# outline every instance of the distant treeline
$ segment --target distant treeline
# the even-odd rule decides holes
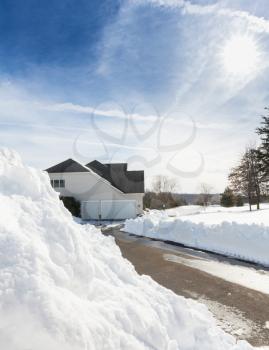
[[[144,198],[144,208],[153,209],[166,209],[186,205],[200,205],[204,206],[204,202],[201,198],[201,193],[186,194],[186,193],[161,192],[157,193],[152,191],[146,191]],[[220,204],[220,194],[210,194],[210,204]]]

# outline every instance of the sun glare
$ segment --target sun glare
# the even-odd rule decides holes
[[[247,36],[237,35],[228,40],[224,46],[222,54],[223,56],[223,63],[226,71],[231,74],[244,76],[251,75],[257,71],[259,58],[259,51],[256,42],[251,37]]]

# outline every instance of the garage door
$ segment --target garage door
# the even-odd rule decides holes
[[[82,219],[89,220],[99,220],[97,219],[106,220],[118,220],[132,218],[136,217],[136,204],[137,204],[135,200],[102,200],[100,201],[85,201],[81,203],[81,213]]]
[[[112,219],[116,220],[132,218],[136,217],[136,201],[134,200],[118,200],[114,201],[110,200],[103,200],[105,201],[101,201],[101,217],[103,220]]]
[[[99,219],[100,207],[100,201],[86,201],[81,203],[81,215],[82,219],[89,220],[97,220]]]

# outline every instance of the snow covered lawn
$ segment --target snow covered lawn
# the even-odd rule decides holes
[[[48,175],[43,172],[24,166],[17,154],[4,149],[0,151],[0,349],[11,350],[60,350],[127,350],[249,350],[253,348],[244,341],[236,342],[235,338],[225,333],[217,327],[212,315],[205,306],[194,301],[185,299],[162,287],[147,276],[139,276],[132,265],[122,257],[119,249],[112,238],[103,236],[100,231],[90,225],[81,225],[74,222],[71,215],[65,208],[50,184]]]
[[[269,267],[269,205],[265,204],[260,211],[249,212],[248,207],[228,208],[223,208],[219,206],[211,206],[205,210],[198,206],[186,206],[164,211],[150,211],[143,216],[135,219],[125,221],[124,231],[138,235],[181,243],[187,246],[219,253],[257,263],[261,264]]]

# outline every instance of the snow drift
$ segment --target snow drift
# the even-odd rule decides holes
[[[176,242],[191,247],[210,251],[261,264],[265,266],[269,266],[269,256],[268,252],[269,238],[269,209],[262,210],[250,213],[247,208],[235,208],[223,210],[219,207],[210,207],[205,211],[196,206],[182,207],[177,210],[157,211],[151,211],[143,216],[136,219],[128,220],[125,223],[124,231],[138,235]],[[176,217],[170,217],[171,214]]]
[[[135,350],[143,349],[174,350],[245,350],[253,348],[245,342],[239,342],[216,327],[212,316],[203,305],[177,296],[159,285],[146,276],[138,276],[131,264],[122,258],[121,254],[113,239],[102,236],[98,230],[89,225],[82,226],[74,222],[71,216],[65,209],[50,185],[48,175],[43,172],[24,166],[18,156],[13,152],[3,149],[0,154],[0,348],[7,350],[60,350],[122,349]]]

